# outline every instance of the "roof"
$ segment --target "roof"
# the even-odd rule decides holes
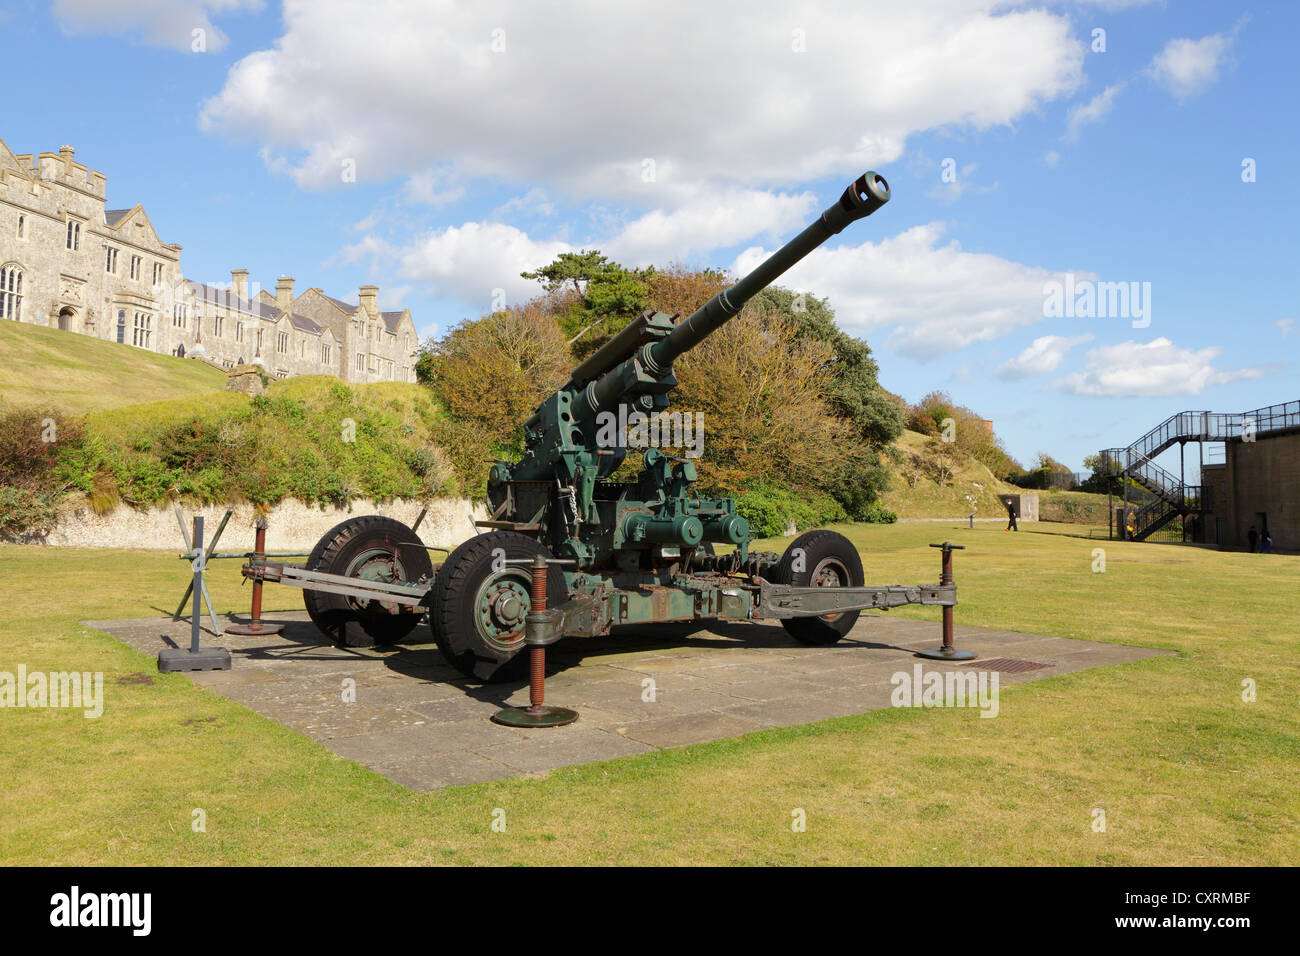
[[[127,214],[131,212],[134,207],[122,209],[105,210],[105,217],[107,225],[111,227],[116,227]]]
[[[352,314],[360,309],[360,304],[354,305],[328,295],[322,293],[323,297],[348,314]]]
[[[271,322],[276,322],[286,314],[275,305],[262,301],[251,301],[237,297],[231,289],[214,287],[192,280],[185,280],[196,298],[226,307]],[[316,335],[321,333],[322,327],[311,318],[295,313],[289,313],[288,317],[294,328]]]
[[[406,310],[380,312],[388,332],[395,335],[398,324]],[[352,315],[360,310],[360,305],[351,303],[326,295],[321,291],[321,296],[347,314]]]

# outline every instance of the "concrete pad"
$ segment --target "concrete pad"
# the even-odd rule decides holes
[[[546,703],[576,709],[580,719],[567,727],[523,730],[496,725],[489,718],[503,707],[528,703],[528,684],[480,685],[466,679],[444,661],[422,626],[412,637],[420,642],[377,648],[339,648],[319,634],[303,612],[275,614],[286,630],[273,638],[204,635],[201,643],[230,649],[232,670],[187,674],[195,683],[308,735],[343,758],[354,760],[402,785],[420,790],[482,782],[729,737],[767,728],[796,725],[890,707],[896,673],[963,671],[963,664],[919,659],[912,652],[940,645],[938,623],[869,613],[837,646],[812,648],[798,644],[778,625],[715,623],[708,626],[620,627],[609,638],[564,641],[549,648]],[[959,625],[956,646],[978,652],[980,661],[1003,657],[1050,665],[1022,673],[1000,672],[1000,687],[1166,653],[1142,648]],[[85,622],[152,656],[165,646],[188,646],[189,623],[155,619]],[[654,700],[645,700],[646,681],[653,681]]]

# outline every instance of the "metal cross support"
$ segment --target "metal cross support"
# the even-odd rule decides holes
[[[214,557],[216,546],[232,514],[231,510],[226,511],[206,551],[202,551],[199,532],[202,527],[202,519],[199,515],[195,517],[196,538],[193,544],[185,526],[183,515],[179,507],[174,510],[187,551],[179,557],[190,560],[192,564],[201,564],[201,568],[189,584],[173,616],[173,621],[180,620],[186,603],[197,586],[202,595],[216,636],[221,637],[223,633],[214,611],[213,605],[202,576],[202,571],[206,569],[207,561]],[[195,621],[201,616],[198,609],[197,597],[194,604]],[[199,552],[202,552],[202,559],[199,563]]]
[[[562,633],[563,612],[557,609],[547,610],[547,571],[549,563],[566,564],[574,562],[546,558],[543,554],[530,559],[507,561],[513,564],[529,564],[531,568],[530,610],[525,619],[525,639],[530,655],[530,706],[505,708],[491,717],[494,722],[508,726],[524,728],[557,727],[573,723],[579,716],[575,710],[544,705],[545,657],[545,646],[559,639]]]
[[[942,644],[938,649],[917,651],[917,656],[933,659],[952,661],[965,661],[975,659],[977,655],[973,651],[956,650],[953,643],[954,631],[954,605],[944,605],[942,612]],[[944,542],[940,544],[929,545],[942,550],[941,580],[940,585],[953,585],[952,551],[964,549],[964,546]]]
[[[264,582],[262,577],[253,578],[250,621],[246,624],[237,624],[227,628],[227,633],[242,636],[268,636],[280,634],[284,628],[280,625],[267,624],[261,620],[262,602]],[[254,552],[250,557],[250,564],[255,565],[266,565],[265,543],[267,522],[265,515],[259,515],[255,520],[255,543]]]
[[[215,626],[216,620],[203,578],[207,556],[203,548],[203,516],[195,516],[193,520],[193,532],[192,545],[188,535],[186,542],[192,556],[193,580],[189,594],[194,595],[191,619],[191,640],[189,649],[177,647],[164,648],[158,654],[158,667],[161,672],[211,670],[226,670],[231,668],[231,658],[227,649],[219,647],[200,648],[201,615],[200,600],[205,601]],[[184,535],[183,522],[181,526]]]

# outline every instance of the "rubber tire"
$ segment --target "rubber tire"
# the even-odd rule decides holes
[[[351,561],[365,551],[381,546],[395,552],[400,544],[417,544],[399,549],[407,581],[429,580],[433,573],[432,563],[418,536],[408,527],[395,519],[377,515],[365,515],[345,520],[323,535],[313,549],[306,564],[307,569],[336,574],[345,574]],[[322,633],[344,646],[362,646],[394,643],[407,636],[420,622],[423,614],[415,612],[392,614],[377,608],[369,613],[359,611],[346,596],[320,591],[304,590],[304,601],[309,617]],[[355,632],[358,627],[369,637],[368,641]]]
[[[796,586],[808,586],[813,572],[819,563],[827,558],[837,559],[849,573],[849,586],[862,587],[865,580],[860,556],[856,548],[841,534],[827,530],[815,530],[804,533],[792,542],[768,577],[774,583]],[[782,620],[783,627],[801,643],[814,646],[828,646],[834,644],[850,631],[860,616],[860,610],[841,614],[833,620],[828,621],[818,617],[793,618]],[[793,572],[794,552],[801,548],[804,552],[804,571]]]
[[[449,555],[435,576],[429,617],[434,640],[448,663],[465,676],[487,683],[517,680],[527,675],[529,660],[521,626],[516,646],[509,650],[492,646],[478,634],[476,601],[479,588],[491,577],[494,551],[500,547],[508,560],[529,559],[539,555],[553,557],[547,548],[532,538],[512,531],[495,531],[470,538]],[[554,609],[568,600],[568,593],[563,573],[557,565],[549,565],[547,575],[547,606]]]

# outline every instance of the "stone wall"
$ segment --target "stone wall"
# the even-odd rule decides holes
[[[71,505],[62,510],[56,526],[45,536],[19,538],[20,542],[56,546],[127,548],[182,552],[184,547],[173,507],[141,510],[120,506],[107,515],[97,516],[88,507]],[[383,513],[410,526],[424,505],[417,501],[396,501],[380,505],[369,501],[355,501],[350,508],[322,508],[290,500],[274,507],[270,513],[267,535],[267,551],[309,550],[325,532],[348,517]],[[440,498],[428,503],[428,512],[417,533],[426,545],[454,547],[478,532],[471,520],[487,518],[485,510],[465,499]],[[218,546],[219,551],[250,552],[254,543],[253,505],[236,505]],[[213,505],[197,510],[205,518],[205,541],[210,539],[227,508]],[[195,509],[191,506],[182,508],[188,531]]]

